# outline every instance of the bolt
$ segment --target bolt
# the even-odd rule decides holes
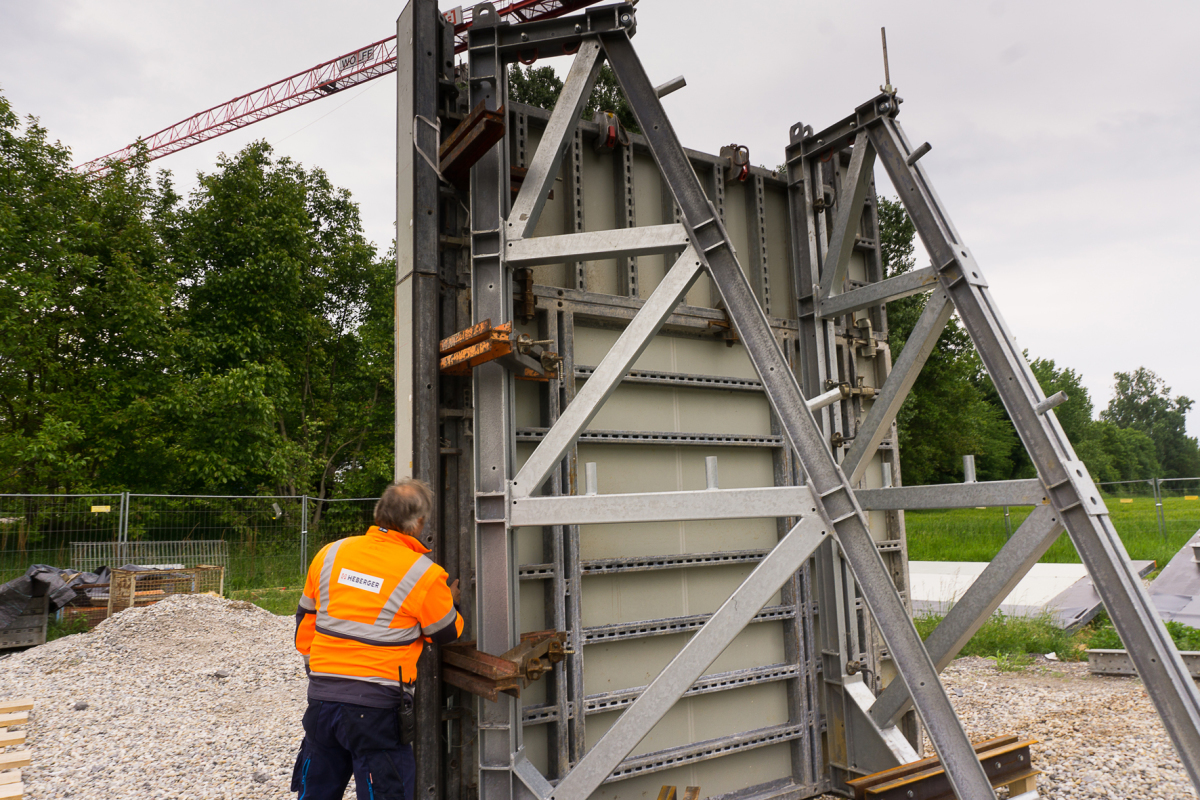
[[[529,38],[527,33],[522,33],[521,36],[521,40],[524,41],[528,41],[528,37]]]
[[[629,24],[631,20],[631,16],[628,14],[624,14],[619,18],[623,24]]]
[[[577,23],[574,27],[574,32],[577,33],[581,33],[582,31],[582,26],[578,24]]]

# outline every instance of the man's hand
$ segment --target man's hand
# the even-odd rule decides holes
[[[454,602],[456,606],[460,603],[460,598],[461,594],[459,586],[459,580],[455,579],[449,586],[450,591]]]

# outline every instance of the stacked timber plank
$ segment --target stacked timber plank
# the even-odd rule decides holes
[[[855,800],[954,800],[954,794],[939,759],[935,756],[848,781]],[[1033,800],[1037,797],[1036,778],[1040,771],[1032,768],[1030,747],[1037,741],[1008,735],[977,743],[973,746],[994,789],[1007,786],[1011,800]]]
[[[21,779],[21,768],[31,766],[30,753],[28,749],[17,750],[11,749],[26,743],[26,732],[24,728],[28,722],[28,711],[33,708],[33,701],[29,699],[17,699],[15,700],[0,701],[0,748],[4,748],[0,755],[0,800],[7,800],[24,797],[24,786]],[[18,726],[22,726],[20,730],[13,730]]]

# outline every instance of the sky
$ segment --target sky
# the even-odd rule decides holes
[[[1004,317],[1023,349],[1080,372],[1098,410],[1112,397],[1112,373],[1146,366],[1161,375],[1176,394],[1200,400],[1197,311],[1200,294],[1200,259],[1190,246],[1198,229],[1192,193],[1200,182],[1200,46],[1200,4],[1181,2],[810,2],[806,0],[640,0],[635,46],[656,84],[683,73],[689,86],[663,100],[684,145],[713,153],[730,141],[748,145],[754,164],[780,164],[790,125],[800,121],[822,129],[878,93],[883,77],[879,27],[887,26],[892,82],[905,100],[899,119],[911,140],[934,146],[922,162],[954,224],[985,271]],[[210,107],[393,34],[403,2],[275,0],[164,3],[160,1],[0,0],[0,90],[21,116],[33,114],[82,161],[101,156]],[[395,77],[389,76],[161,159],[154,166],[171,170],[184,194],[194,186],[197,171],[211,171],[218,156],[264,138],[280,154],[323,169],[360,202],[367,235],[383,250],[392,241],[394,213]],[[1188,417],[1189,434],[1200,435],[1199,409]],[[881,193],[891,194],[881,167],[876,168]]]

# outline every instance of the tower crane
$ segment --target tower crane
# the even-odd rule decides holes
[[[159,158],[394,72],[397,68],[397,41],[394,35],[342,55],[201,112],[139,140],[146,145],[150,161]],[[503,19],[522,21],[553,18],[579,10],[600,0],[511,0],[496,13]],[[135,143],[101,157],[79,164],[75,170],[90,174],[104,171],[114,162],[123,162],[132,157],[137,147]],[[466,32],[472,25],[471,12],[459,7],[443,14],[454,26],[455,54],[466,50]]]

